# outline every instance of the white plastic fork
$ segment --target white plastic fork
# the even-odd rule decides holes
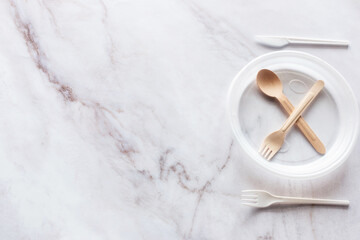
[[[328,205],[345,206],[349,206],[350,202],[347,200],[335,200],[327,199],[305,198],[293,197],[277,196],[270,193],[266,191],[260,190],[243,190],[242,193],[241,200],[243,205],[260,208],[265,208],[275,204],[282,205],[300,205],[298,204],[305,205]]]

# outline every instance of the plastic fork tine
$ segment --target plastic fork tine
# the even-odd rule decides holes
[[[257,203],[258,201],[258,199],[250,199],[245,198],[241,199],[241,202],[246,202]]]
[[[253,203],[241,203],[244,205],[252,207],[256,207],[257,205]]]
[[[249,198],[256,198],[259,196],[255,195],[247,194],[242,194],[241,197],[244,198],[248,197]]]
[[[242,193],[252,193],[256,194],[259,192],[256,190],[242,190]]]
[[[258,202],[258,199],[256,198],[248,198],[242,197],[241,200],[243,202]]]
[[[249,201],[247,200],[252,201],[256,201],[259,199],[256,197],[242,197],[241,200],[244,201]]]

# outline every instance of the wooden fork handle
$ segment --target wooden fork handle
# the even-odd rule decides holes
[[[290,115],[283,125],[280,130],[286,134],[289,130],[295,123],[301,115],[320,92],[323,88],[324,87],[324,83],[322,80],[318,80],[310,89],[305,96],[301,101],[299,104]]]
[[[318,153],[323,154],[325,154],[326,150],[325,146],[313,131],[304,119],[300,116],[296,123],[297,126],[306,138]],[[294,107],[287,97],[283,94],[282,94],[281,98],[277,98],[282,106],[289,115],[292,113],[295,108]]]

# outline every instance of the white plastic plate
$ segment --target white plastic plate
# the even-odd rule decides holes
[[[272,172],[286,177],[303,179],[319,177],[331,172],[341,165],[348,157],[357,139],[359,123],[359,112],[356,99],[352,91],[342,75],[326,62],[316,57],[306,53],[294,51],[279,51],[263,55],[255,59],[245,66],[237,75],[233,81],[229,90],[228,101],[228,110],[231,126],[239,143],[252,160],[264,168]],[[327,151],[325,155],[318,154],[295,125],[287,136],[284,145],[271,161],[266,160],[257,152],[264,138],[270,133],[279,129],[288,116],[277,100],[266,96],[259,90],[256,84],[256,76],[259,70],[266,68],[273,71],[280,77],[283,84],[284,92],[295,107],[316,80],[323,80],[326,86],[302,116],[324,144]]]

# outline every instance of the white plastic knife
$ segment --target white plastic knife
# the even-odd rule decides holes
[[[344,40],[330,40],[322,39],[300,38],[296,37],[276,36],[269,36],[257,35],[256,37],[255,35],[255,40],[259,43],[267,46],[280,48],[290,44],[300,44],[319,45],[338,46],[342,46],[347,47],[349,44],[349,42]]]

